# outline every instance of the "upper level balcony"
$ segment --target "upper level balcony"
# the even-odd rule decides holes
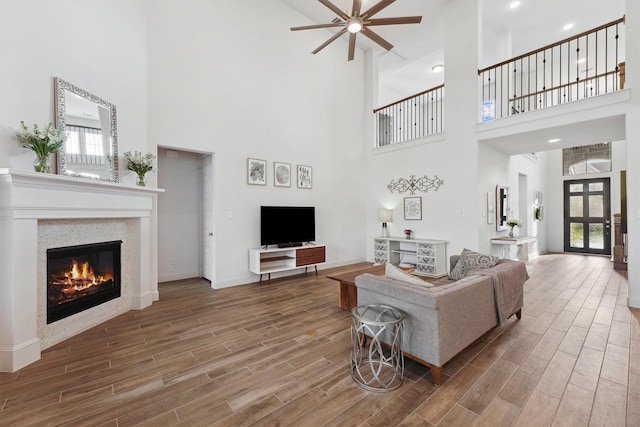
[[[480,121],[484,122],[506,118],[619,91],[624,88],[625,72],[624,45],[624,17],[598,27],[483,69],[478,70],[478,81],[480,98],[478,105]],[[387,146],[444,132],[444,118],[447,110],[456,106],[447,105],[443,84],[436,87],[388,105],[375,109],[377,128],[377,147]]]
[[[486,121],[546,108],[612,92],[623,89],[625,69],[623,43],[624,17],[588,31],[478,71],[482,93],[482,121]]]

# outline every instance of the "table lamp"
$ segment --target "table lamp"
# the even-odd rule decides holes
[[[382,237],[389,237],[389,233],[387,227],[387,222],[392,222],[393,212],[393,210],[384,208],[380,208],[378,212],[378,218],[381,223],[382,221]]]

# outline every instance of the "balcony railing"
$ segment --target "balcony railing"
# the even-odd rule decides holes
[[[443,84],[385,106],[375,109],[377,125],[377,146],[381,147],[427,136],[443,132],[444,114],[443,106],[444,84]]]
[[[623,49],[624,17],[588,31],[481,70],[478,73],[482,87],[482,120],[485,121],[575,101],[620,90],[624,84],[624,54]]]

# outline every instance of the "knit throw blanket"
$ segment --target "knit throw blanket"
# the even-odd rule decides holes
[[[492,277],[494,286],[494,294],[496,305],[498,319],[501,326],[505,325],[507,319],[518,310],[521,308],[523,293],[523,285],[529,277],[527,272],[525,263],[522,261],[515,261],[501,263],[492,268],[477,271],[473,273]]]

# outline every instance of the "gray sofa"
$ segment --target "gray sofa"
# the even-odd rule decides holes
[[[444,364],[488,331],[515,314],[520,318],[523,301],[523,284],[528,278],[525,265],[523,261],[499,260],[495,267],[480,271],[456,281],[442,279],[435,283],[433,287],[426,287],[370,274],[364,274],[356,277],[355,283],[358,291],[358,305],[373,304],[383,304],[399,309],[405,313],[402,347],[404,355],[431,368],[432,380],[438,386],[442,381],[442,368]],[[451,269],[456,265],[458,255],[450,257]]]

